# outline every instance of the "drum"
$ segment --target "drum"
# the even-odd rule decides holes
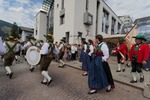
[[[38,48],[34,46],[31,46],[27,51],[26,55],[27,61],[30,65],[36,65],[40,62],[41,56],[39,52],[37,52],[37,50]]]

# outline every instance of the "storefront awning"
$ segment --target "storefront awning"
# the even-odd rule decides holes
[[[119,39],[125,37],[125,35],[121,35],[117,36],[113,36],[105,38],[104,37],[104,42],[110,43],[117,44]]]

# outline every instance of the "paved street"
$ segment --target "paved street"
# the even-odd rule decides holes
[[[130,82],[132,78],[131,71],[131,67],[126,67],[126,71],[124,72],[116,72],[117,68],[117,57],[110,57],[109,62],[110,67],[113,75],[114,80],[121,83],[129,85],[133,87],[135,87],[142,90],[144,89],[145,84],[150,84],[150,71],[147,71],[143,70],[145,80],[143,81],[145,82],[140,83],[142,82],[139,82],[140,77],[138,73],[137,75],[137,78],[138,82],[134,84],[132,83],[130,83]],[[66,62],[68,66],[69,65],[71,67],[78,68],[76,69],[81,69],[81,64],[77,59],[76,61],[68,62]]]
[[[13,64],[12,70],[13,68],[14,75],[13,79],[10,80],[6,75],[4,68],[0,64],[0,100],[147,100],[149,99],[144,98],[142,94],[143,93],[142,91],[122,84],[116,83],[116,87],[112,92],[108,93],[105,92],[105,90],[98,91],[98,93],[93,95],[88,95],[87,92],[88,92],[87,77],[83,77],[82,75],[82,71],[68,67],[66,67],[62,69],[57,67],[58,65],[59,64],[53,62],[49,68],[49,73],[53,80],[52,84],[48,87],[40,83],[42,79],[42,77],[40,74],[39,67],[36,67],[35,71],[32,74],[29,70],[29,68],[26,62],[18,64],[14,65]]]

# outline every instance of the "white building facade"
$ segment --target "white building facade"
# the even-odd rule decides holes
[[[34,35],[35,39],[40,40],[44,40],[45,41],[46,40],[44,36],[45,35],[47,34],[47,12],[40,10],[42,11],[39,11],[35,17],[35,21],[34,25],[35,23],[34,28]]]
[[[93,40],[97,34],[101,34],[105,37],[104,38],[112,37],[121,36],[121,32],[123,25],[123,23],[118,17],[111,9],[103,0],[44,0],[43,6],[44,8],[47,4],[44,3],[47,2],[53,2],[53,7],[47,13],[39,12],[35,18],[35,26],[34,35],[36,39],[44,39],[43,36],[44,35],[48,33],[50,33],[54,35],[55,41],[59,42],[61,39],[65,39],[67,43],[71,44],[78,43],[76,44],[81,44],[81,40],[86,40],[91,39]]]
[[[124,15],[126,16],[119,16],[119,17],[122,21],[124,24],[122,32],[122,34],[128,34],[130,32],[134,25],[132,18],[128,15]]]
[[[117,35],[121,33],[121,29],[123,25],[122,21],[118,18],[118,17],[109,7],[103,0],[55,0],[54,5],[54,30],[53,34],[55,38],[55,41],[60,41],[60,39],[65,38],[67,43],[73,44],[74,43],[81,43],[81,39],[86,39],[86,40],[90,39],[94,39],[96,34],[101,34],[105,37],[108,37],[112,35]]]
[[[133,24],[133,20],[132,19],[129,15],[124,15],[126,16],[119,16],[119,17],[124,24]]]
[[[21,41],[26,41],[28,36],[33,36],[34,34],[34,29],[25,27],[19,27],[19,32],[20,30],[19,34],[20,32]]]

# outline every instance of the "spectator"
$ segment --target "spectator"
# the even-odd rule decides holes
[[[72,59],[70,60],[75,60],[76,59],[75,55],[76,57],[76,49],[75,44],[71,46],[71,55]]]

